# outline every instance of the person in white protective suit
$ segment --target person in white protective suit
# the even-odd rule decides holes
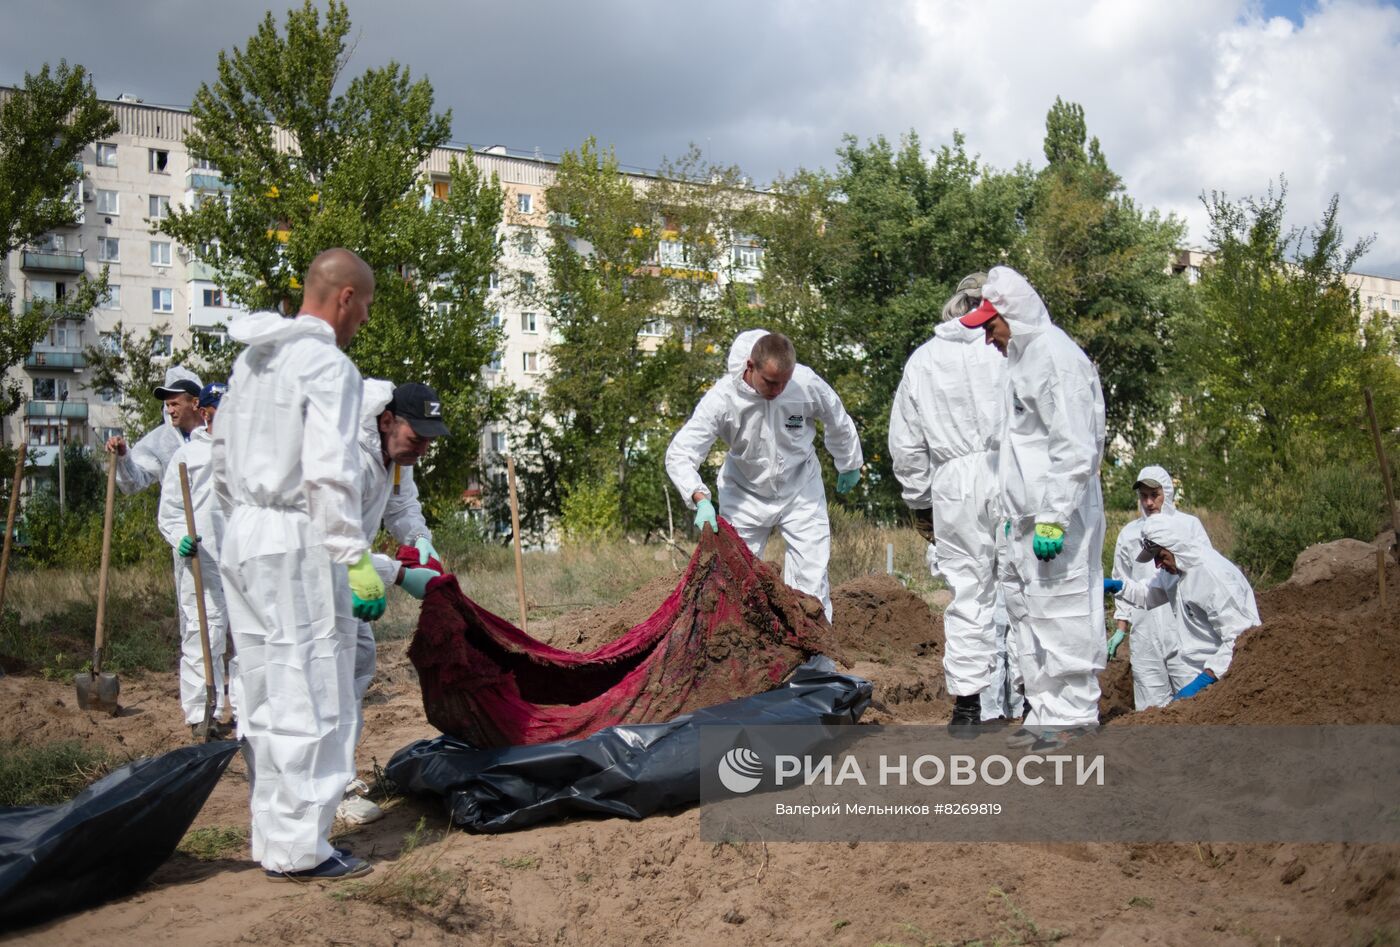
[[[358,455],[364,535],[376,536],[381,524],[398,543],[417,547],[420,567],[440,558],[432,543],[432,533],[426,523],[413,474],[413,466],[427,453],[433,441],[449,432],[442,418],[442,400],[430,386],[410,382],[395,388],[390,381],[368,378],[363,386],[358,443]],[[356,743],[363,730],[363,700],[375,674],[376,642],[370,622],[359,620],[354,671],[354,685],[357,710]],[[371,551],[371,561],[384,586],[396,585],[420,601],[430,580],[441,573],[433,569],[405,567],[393,557]],[[381,818],[384,812],[363,794],[369,790],[364,781],[356,778],[346,788],[345,797],[337,808],[337,817],[353,824],[367,824]]]
[[[221,383],[211,383],[203,387],[198,404],[205,426],[195,429],[188,440],[170,459],[162,481],[157,517],[158,529],[178,555],[178,583],[181,624],[181,655],[179,675],[181,705],[193,736],[198,736],[198,728],[203,724],[206,698],[202,648],[192,558],[199,555],[216,700],[215,717],[223,717],[227,704],[225,692],[225,656],[228,631],[221,583],[218,570],[218,550],[223,531],[223,512],[214,500],[210,462],[211,432],[220,400],[227,386]],[[181,463],[187,468],[196,530],[195,536],[189,536],[179,472]],[[215,738],[227,737],[232,729],[215,719]]]
[[[784,583],[820,599],[829,621],[832,610],[829,585],[830,527],[820,466],[814,447],[816,421],[824,423],[825,443],[838,471],[837,493],[846,494],[858,484],[864,460],[856,428],[835,391],[811,369],[796,362],[795,350],[787,336],[758,329],[740,333],[729,350],[728,374],[716,382],[672,440],[666,452],[666,471],[689,507],[696,510],[695,527],[718,529],[712,496],[698,472],[717,438],[725,441],[729,449],[717,478],[719,509],[755,555],[761,557],[772,529],[779,528],[785,542]]]
[[[934,337],[916,349],[908,360],[891,408],[888,439],[892,468],[921,533],[931,544],[934,573],[943,575],[954,595],[944,614],[946,688],[955,701],[948,732],[956,736],[975,736],[982,717],[982,695],[990,686],[999,661],[995,615],[997,600],[996,532],[998,525],[997,454],[1004,420],[1005,360],[985,343],[983,331],[963,326],[958,320],[980,303],[985,274],[967,276],[945,306]]]
[[[1007,544],[1006,601],[1029,710],[1024,726],[1011,736],[1013,746],[1030,746],[1037,752],[1054,749],[1098,725],[1099,673],[1107,663],[1101,557],[1105,526],[1099,471],[1105,433],[1104,403],[1096,369],[1078,346],[1053,323],[1040,297],[1022,275],[1006,266],[993,267],[984,286],[982,306],[962,318],[963,326],[983,329],[986,342],[1006,356],[1010,383],[1005,392],[1005,423],[998,459],[1001,507]]]
[[[1155,563],[1159,572],[1147,583],[1132,579],[1107,579],[1103,587],[1135,607],[1155,610],[1169,607],[1174,618],[1180,660],[1191,670],[1192,678],[1177,688],[1173,700],[1187,699],[1222,678],[1229,669],[1236,640],[1242,632],[1261,623],[1253,590],[1243,572],[1206,542],[1180,514],[1173,516],[1153,516],[1144,521],[1138,561]]]
[[[368,862],[332,848],[328,840],[336,809],[354,773],[353,759],[357,712],[353,677],[357,618],[378,618],[384,607],[384,586],[373,568],[363,527],[356,441],[363,381],[343,351],[366,320],[374,291],[373,271],[352,252],[333,248],[315,258],[304,279],[304,301],[295,319],[264,311],[234,318],[228,335],[247,346],[237,360],[214,433],[211,461],[216,495],[226,516],[219,562],[229,621],[239,659],[240,730],[249,758],[252,853],[272,880],[349,878],[370,872]]]
[[[1114,617],[1116,628],[1108,643],[1108,657],[1110,661],[1131,631],[1131,666],[1134,688],[1134,707],[1139,711],[1168,703],[1179,689],[1197,675],[1180,657],[1175,616],[1168,607],[1147,609],[1135,608],[1119,597],[1115,600]],[[1196,540],[1208,546],[1210,542],[1203,525],[1191,514],[1176,509],[1174,502],[1175,487],[1169,473],[1160,466],[1143,467],[1134,484],[1141,516],[1122,527],[1116,540],[1112,575],[1114,579],[1150,582],[1158,571],[1151,562],[1138,562],[1143,526],[1150,516],[1180,516]]]
[[[171,366],[165,373],[164,384],[153,389],[153,396],[162,401],[166,421],[145,434],[137,443],[129,447],[122,435],[110,436],[105,443],[105,450],[116,455],[116,486],[125,494],[132,494],[161,482],[172,455],[188,441],[192,432],[203,426],[198,404],[203,385],[197,375],[181,366]]]

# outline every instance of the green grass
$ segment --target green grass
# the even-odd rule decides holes
[[[96,622],[96,580],[89,575],[82,581],[71,573],[53,571],[47,584],[31,573],[6,599],[17,607],[7,608],[0,624],[0,666],[8,673],[28,673],[65,681],[78,671],[87,670],[91,662]],[[129,591],[112,588],[109,592],[105,623],[107,649],[102,670],[121,674],[140,670],[167,671],[174,668],[179,654],[178,624],[172,584],[167,573],[164,588],[139,585]]]
[[[103,751],[86,748],[74,740],[36,747],[0,746],[0,807],[55,805],[69,800],[90,784],[110,771],[114,761]]]
[[[178,851],[200,860],[210,861],[226,859],[241,855],[245,849],[248,841],[248,830],[242,827],[226,826],[219,826],[189,830],[177,846]]]
[[[502,857],[499,862],[502,867],[513,870],[537,870],[543,862],[540,857],[532,855]]]
[[[437,907],[447,902],[461,902],[461,877],[436,866],[446,848],[440,847],[430,852],[423,849],[427,833],[426,818],[420,818],[415,828],[406,835],[398,859],[391,863],[377,865],[374,880],[346,882],[327,893],[336,900],[357,900],[403,910],[414,911]]]

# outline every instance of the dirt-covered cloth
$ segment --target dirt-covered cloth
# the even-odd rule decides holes
[[[608,726],[665,721],[682,713],[774,688],[810,655],[822,653],[844,661],[818,600],[786,586],[772,565],[756,560],[728,523],[721,520],[719,533],[705,532],[678,586],[650,617],[615,640],[585,654],[566,651],[541,643],[465,596],[451,574],[431,581],[408,654],[419,674],[427,720],[440,730],[482,748],[542,743],[584,737]]]

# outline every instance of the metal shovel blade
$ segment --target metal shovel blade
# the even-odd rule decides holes
[[[80,672],[74,678],[79,709],[103,712],[115,716],[120,709],[118,700],[120,685],[116,674],[108,672],[97,673],[96,678],[89,672]]]

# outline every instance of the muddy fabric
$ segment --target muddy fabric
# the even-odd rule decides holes
[[[451,574],[432,580],[408,654],[419,674],[427,719],[440,730],[482,749],[580,738],[612,725],[665,721],[695,709],[754,694],[776,686],[808,657],[822,652],[843,660],[819,601],[785,586],[771,565],[756,560],[728,523],[721,520],[719,533],[705,532],[677,588],[648,619],[613,641],[587,654],[564,651],[539,642],[466,597]]]

